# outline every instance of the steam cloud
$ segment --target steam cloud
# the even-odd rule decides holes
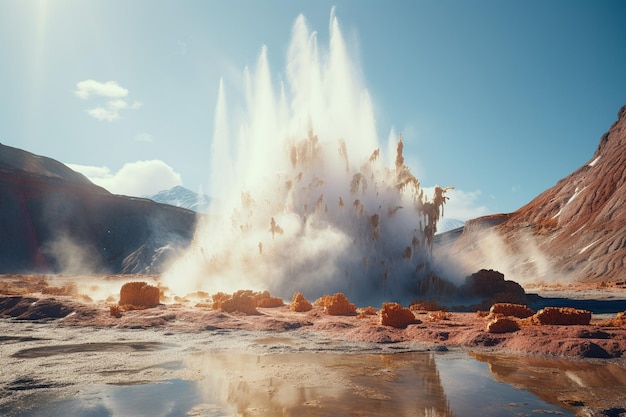
[[[211,194],[216,197],[210,213],[199,226],[192,247],[163,276],[164,284],[177,294],[184,294],[201,289],[207,291],[234,291],[238,289],[268,290],[285,298],[300,290],[309,298],[341,290],[359,304],[384,300],[407,300],[415,292],[417,278],[429,272],[429,248],[447,191],[437,186],[430,200],[403,160],[403,143],[392,134],[382,150],[379,146],[369,93],[359,83],[358,72],[349,59],[346,46],[333,10],[330,21],[330,38],[327,50],[320,50],[315,32],[310,31],[302,14],[294,23],[286,64],[287,84],[274,88],[267,57],[267,48],[263,47],[254,71],[244,70],[245,109],[240,125],[232,126],[228,115],[225,86],[221,80],[217,101],[211,159]],[[392,161],[387,167],[383,161]]]
[[[54,260],[62,274],[75,274],[87,271],[98,271],[97,258],[97,252],[90,246],[75,241],[66,233],[61,233],[58,237],[45,243],[43,247],[43,252]]]
[[[548,283],[552,284],[567,281],[567,276],[555,272],[551,258],[541,250],[539,240],[529,232],[518,231],[515,239],[508,239],[495,228],[480,228],[464,232],[462,245],[455,245],[455,247],[441,246],[435,253],[435,260],[442,273],[447,276],[464,276],[483,268],[496,270],[504,274],[507,279],[513,280],[525,286],[530,286]]]

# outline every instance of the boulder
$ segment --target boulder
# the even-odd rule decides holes
[[[486,308],[497,303],[506,303],[525,304],[527,299],[525,291],[517,282],[504,279],[504,275],[497,271],[483,269],[465,278],[464,284],[459,288],[459,292],[462,297],[471,298],[479,298],[484,301],[475,307]]]

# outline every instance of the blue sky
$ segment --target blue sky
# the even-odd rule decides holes
[[[70,164],[79,164],[88,176],[101,178],[113,192],[129,194],[151,193],[176,184],[207,193],[213,117],[220,77],[228,91],[236,90],[245,66],[254,67],[262,45],[266,45],[274,79],[282,77],[293,21],[302,12],[323,46],[327,43],[329,18],[333,5],[348,46],[373,101],[378,135],[383,143],[392,127],[404,136],[406,161],[424,186],[455,185],[448,215],[464,219],[483,214],[514,211],[592,158],[600,137],[616,119],[617,110],[626,103],[626,1],[533,1],[293,1],[1,0],[0,5],[0,142]]]

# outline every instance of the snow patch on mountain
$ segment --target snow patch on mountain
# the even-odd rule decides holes
[[[188,209],[200,213],[205,213],[208,211],[211,201],[211,197],[205,194],[199,194],[181,186],[176,186],[170,189],[161,191],[151,196],[146,196],[146,197],[156,202],[160,203]]]
[[[459,228],[464,227],[465,223],[464,221],[458,219],[448,218],[443,217],[437,224],[437,234],[444,233]]]

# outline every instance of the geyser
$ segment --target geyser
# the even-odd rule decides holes
[[[329,48],[320,50],[315,32],[310,31],[302,14],[296,19],[287,55],[286,82],[274,87],[267,57],[267,49],[263,46],[254,71],[243,70],[245,108],[238,123],[230,123],[224,84],[221,79],[216,107],[211,160],[211,193],[215,198],[209,215],[201,221],[190,249],[163,277],[164,284],[180,295],[198,290],[231,292],[239,289],[267,290],[288,299],[298,290],[311,299],[326,293],[343,292],[357,304],[378,303],[384,300],[410,300],[418,293],[418,281],[429,274],[430,246],[445,199],[445,188],[436,187],[434,196],[427,197],[404,162],[402,140],[392,132],[385,147],[379,145],[371,102],[367,90],[359,84],[358,72],[350,58],[333,10],[330,20]]]

